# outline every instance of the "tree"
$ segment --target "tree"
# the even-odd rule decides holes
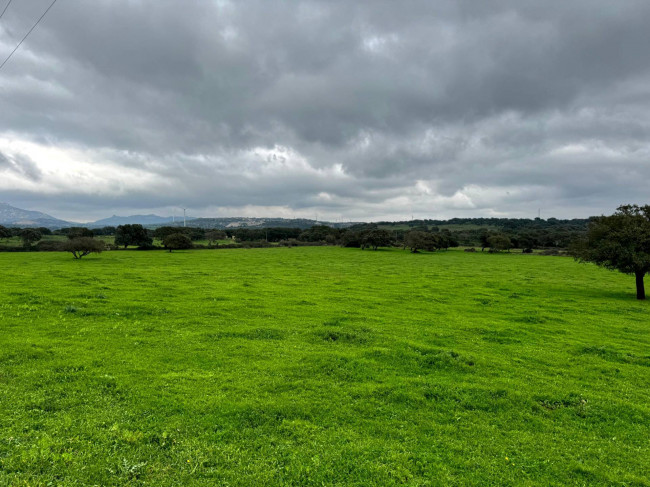
[[[205,239],[205,229],[197,227],[187,227],[183,229],[184,231],[183,233],[187,235],[192,241],[201,240]]]
[[[193,247],[193,245],[189,237],[181,233],[176,233],[166,236],[163,240],[163,244],[169,251],[181,249],[189,249]]]
[[[377,229],[373,229],[363,233],[361,240],[361,248],[363,249],[367,247],[377,250],[378,247],[390,246],[392,242],[391,234],[387,230]]]
[[[125,248],[130,245],[137,246],[144,246],[144,247],[152,245],[152,239],[148,234],[147,230],[141,224],[124,224],[126,225],[121,225],[116,228],[115,241],[115,245],[122,246]]]
[[[491,235],[491,233],[487,230],[486,229],[482,229],[480,235],[479,234],[479,239],[481,247],[481,249],[482,253],[486,247],[489,247],[489,239]]]
[[[167,226],[159,227],[153,231],[153,237],[161,241],[169,235],[176,233],[180,233],[181,229],[177,227]]]
[[[220,230],[212,230],[205,233],[205,237],[208,241],[211,246],[213,242],[215,242],[219,240],[223,240],[227,238],[226,233]]]
[[[103,227],[94,229],[93,232],[96,236],[103,236],[114,235],[116,232],[116,227],[114,226],[105,226]]]
[[[494,234],[488,237],[487,241],[490,248],[490,251],[494,252],[495,251],[507,250],[508,252],[512,247],[512,243],[509,237],[503,234]]]
[[[0,240],[2,240],[7,239],[12,237],[12,234],[10,230],[5,227],[1,225],[0,226]]]
[[[522,250],[522,253],[532,253],[532,250],[535,245],[535,239],[531,235],[527,234],[523,234],[518,238],[518,242],[519,246]]]
[[[409,248],[412,253],[416,253],[421,249],[432,251],[436,248],[434,239],[432,234],[426,232],[420,231],[414,230],[416,231],[409,231],[405,236],[404,240],[404,244],[405,248]]]
[[[73,238],[63,243],[62,248],[64,251],[71,252],[74,258],[75,259],[79,259],[91,253],[101,253],[104,249],[104,243],[91,237],[84,236]]]
[[[325,225],[315,225],[304,231],[299,235],[298,239],[302,241],[315,242],[320,242],[325,241],[327,236],[330,235],[338,236],[340,232],[336,229]]]
[[[606,268],[628,274],[634,274],[636,279],[637,299],[645,300],[644,275],[650,271],[650,205],[641,206],[635,205],[624,205],[619,207],[613,215],[596,217],[589,223],[586,236],[578,241],[572,246],[570,251],[576,260],[583,262],[591,262]]]
[[[446,250],[450,247],[458,247],[459,243],[457,239],[453,237],[452,233],[448,229],[444,229],[433,236],[436,237],[437,247]]]
[[[71,240],[76,238],[85,237],[94,237],[94,232],[88,228],[82,227],[71,227],[65,229],[67,237]]]
[[[343,232],[341,236],[339,242],[342,247],[352,247],[357,248],[361,247],[362,243],[362,232],[347,229]]]
[[[42,236],[40,232],[34,229],[26,228],[20,231],[20,237],[23,242],[23,246],[26,248],[30,247],[34,242],[41,240]]]

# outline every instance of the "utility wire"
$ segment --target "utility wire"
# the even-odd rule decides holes
[[[18,44],[2,63],[0,66],[0,71],[4,66],[18,49],[26,39],[36,27],[42,20],[52,7],[53,7],[57,0],[53,0],[49,6],[36,22],[21,40]]]
[[[11,4],[13,0],[9,0],[2,12],[1,14],[0,12],[0,19],[2,18],[10,4]]]

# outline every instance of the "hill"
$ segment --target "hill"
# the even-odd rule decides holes
[[[6,203],[0,203],[0,225],[8,226],[29,227],[44,227],[54,229],[73,225],[73,223],[58,219],[50,215],[37,211],[24,210],[10,205]]]
[[[346,228],[355,224],[352,222],[322,222],[310,219],[261,218],[235,217],[225,217],[223,218],[197,218],[191,221],[191,226],[202,228],[216,228],[220,229],[235,228],[270,228],[274,227],[307,229],[315,225],[326,225],[337,228]],[[182,222],[177,221],[175,226],[182,226]]]
[[[145,215],[118,216],[116,215],[89,223],[84,226],[91,228],[95,228],[109,226],[115,226],[129,224],[140,224],[146,226],[157,226],[170,224],[176,221],[176,223],[180,222],[182,226],[182,217],[160,216],[153,214],[149,214]],[[194,217],[186,217],[186,221],[194,220]]]

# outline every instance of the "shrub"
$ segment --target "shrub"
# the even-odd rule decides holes
[[[64,242],[52,241],[45,240],[38,242],[35,246],[36,250],[41,251],[61,251],[65,250],[63,247]]]

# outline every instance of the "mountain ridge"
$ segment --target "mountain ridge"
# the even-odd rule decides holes
[[[108,226],[115,226],[127,224],[141,224],[145,226],[150,225],[163,225],[180,221],[182,222],[182,217],[176,217],[170,216],[166,217],[153,214],[135,214],[137,215],[122,216],[114,215],[109,217],[84,224],[90,228],[94,228]],[[190,221],[196,219],[193,217],[186,217],[186,221]]]
[[[71,222],[61,220],[50,215],[39,211],[21,209],[8,204],[0,202],[0,224],[4,225],[24,227],[35,227],[58,228],[71,225]]]
[[[67,227],[80,226],[90,228],[99,228],[107,226],[115,226],[127,224],[140,224],[148,228],[155,228],[161,226],[183,226],[183,216],[172,216],[166,217],[153,214],[121,216],[116,215],[90,222],[83,223],[63,220],[39,211],[21,209],[5,203],[0,203],[0,225],[18,227],[44,227],[52,230]],[[186,217],[185,221],[192,226],[208,229],[284,227],[305,229],[318,224],[342,228],[354,225],[356,222],[327,222],[308,219],[294,218],[290,219],[270,217],[220,217],[208,218]]]

